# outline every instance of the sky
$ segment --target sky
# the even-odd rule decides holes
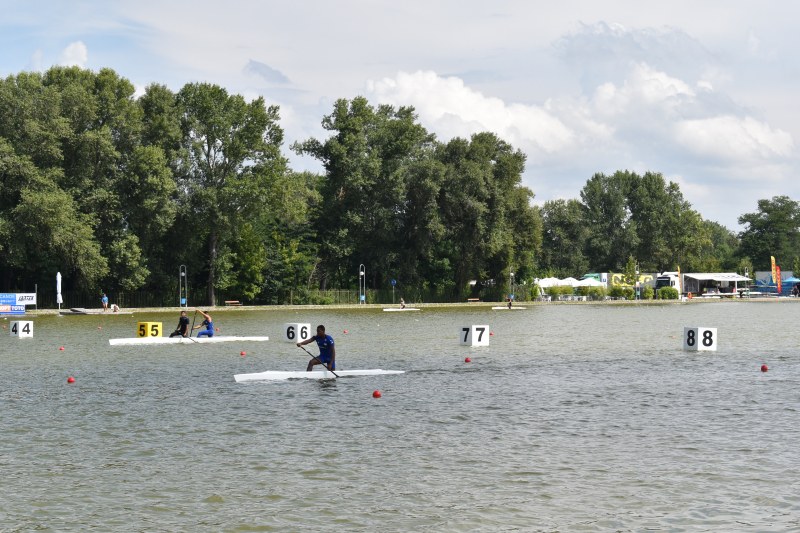
[[[658,173],[679,184],[686,200],[704,217],[739,232],[738,216],[757,211],[757,200],[784,194],[798,201],[800,110],[794,99],[800,92],[799,2],[725,0],[652,2],[631,1],[449,0],[265,0],[261,1],[153,0],[26,1],[0,0],[0,77],[27,71],[44,71],[54,65],[75,65],[96,71],[107,66],[134,83],[140,96],[150,83],[163,84],[176,91],[188,82],[212,82],[248,99],[263,96],[269,105],[278,105],[285,134],[284,151],[294,170],[323,171],[317,161],[294,155],[289,148],[294,141],[327,137],[320,124],[337,99],[364,96],[374,105],[414,106],[420,123],[441,142],[490,130],[528,155],[522,183],[534,191],[536,204],[555,199],[580,198],[580,190],[595,173],[613,174],[617,170]]]

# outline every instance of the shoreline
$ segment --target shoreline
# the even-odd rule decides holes
[[[256,305],[179,307],[160,307],[122,308],[116,313],[111,311],[103,312],[101,308],[83,308],[87,313],[67,313],[63,316],[128,316],[132,313],[179,313],[182,309],[192,313],[196,308],[215,313],[223,312],[266,311],[337,310],[372,310],[390,308],[399,308],[399,304],[322,304],[287,305]],[[641,306],[690,305],[696,303],[738,302],[742,303],[753,302],[800,302],[800,298],[782,297],[746,298],[706,298],[701,297],[685,300],[621,300],[599,301],[554,301],[550,302],[536,301],[516,302],[515,307],[532,307],[562,305],[578,305],[613,306],[626,305]],[[477,308],[499,306],[506,306],[507,302],[496,302],[483,301],[479,302],[429,303],[405,303],[409,307],[416,307],[422,309],[449,308]],[[3,315],[4,318],[13,317],[58,315],[71,308],[45,309],[29,310],[23,315]]]

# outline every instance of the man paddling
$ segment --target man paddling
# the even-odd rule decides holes
[[[214,337],[214,325],[212,319],[210,315],[200,310],[196,310],[203,315],[204,319],[201,325],[195,327],[194,329],[199,329],[205,327],[202,331],[198,332],[197,337]]]
[[[182,310],[180,314],[179,323],[175,331],[170,334],[170,338],[178,336],[184,337],[188,336],[189,325],[189,321],[186,310]]]
[[[298,348],[314,341],[316,342],[320,351],[319,357],[310,359],[307,367],[307,371],[311,371],[316,364],[323,364],[330,371],[335,370],[335,358],[336,354],[335,349],[334,340],[331,336],[326,334],[324,325],[318,325],[316,335],[302,342],[297,343]]]

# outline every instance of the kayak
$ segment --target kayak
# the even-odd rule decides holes
[[[109,339],[109,344],[113,346],[118,345],[143,345],[166,344],[199,344],[229,342],[241,342],[268,341],[270,337],[264,336],[215,336],[213,337],[191,337],[187,338],[181,337],[149,337]]]
[[[495,310],[515,310],[522,309],[522,310],[526,309],[525,307],[513,306],[510,308],[507,306],[493,306],[492,309]]]
[[[365,369],[361,370],[335,370],[336,375],[327,370],[299,371],[268,371],[257,373],[241,374],[233,375],[236,382],[267,380],[308,379],[334,379],[337,377],[348,377],[378,375],[401,374],[405,371],[393,370],[371,369]]]
[[[420,309],[418,308],[413,308],[408,307],[404,308],[384,308],[383,311],[388,312],[392,312],[411,311],[420,311]]]

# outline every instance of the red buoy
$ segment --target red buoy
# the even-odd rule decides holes
[[[348,330],[346,329],[344,330],[343,331],[344,334],[348,334]]]
[[[65,350],[64,346],[60,346],[59,349],[60,351],[64,351]]]
[[[374,399],[375,398],[381,398],[382,396],[381,392],[379,390],[375,390],[372,395]]]
[[[70,375],[67,379],[67,383],[71,383],[70,384],[75,382],[75,378],[71,376]]]
[[[761,372],[767,372],[768,370],[768,366],[766,364],[762,364],[761,367]]]
[[[492,332],[494,331],[490,332],[490,336],[494,336],[494,332]]]
[[[245,356],[246,354],[246,352],[245,351],[241,351],[240,354],[241,356]]]
[[[465,359],[465,363],[469,363],[471,362],[471,358],[470,357],[466,357]]]

